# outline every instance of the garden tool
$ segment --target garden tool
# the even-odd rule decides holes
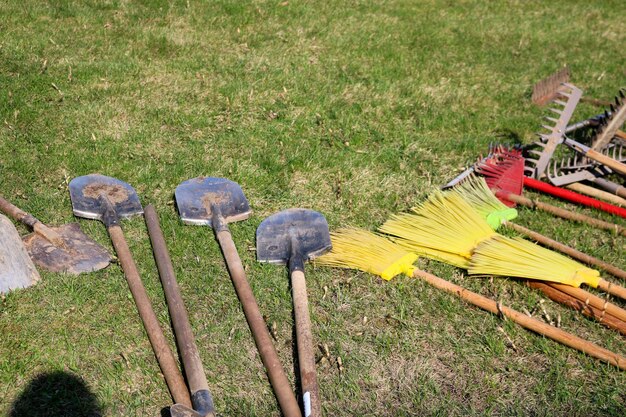
[[[301,415],[299,407],[274,347],[266,324],[262,316],[248,281],[240,258],[228,227],[228,223],[247,219],[251,213],[248,202],[238,184],[223,178],[199,177],[182,182],[175,190],[175,197],[180,217],[185,224],[210,226],[213,230],[222,250],[234,286],[242,306],[247,321],[283,414],[288,417]]]
[[[74,214],[79,217],[99,220],[103,222],[109,234],[144,326],[156,357],[175,402],[191,406],[190,396],[174,356],[164,335],[140,277],[120,224],[120,220],[143,214],[143,209],[135,190],[128,184],[117,179],[97,174],[93,174],[74,178],[69,185],[70,194]]]
[[[97,271],[108,266],[112,258],[104,248],[88,236],[84,234],[77,223],[72,223],[53,228],[47,226],[31,215],[23,211],[0,196],[0,211],[33,229],[33,233],[23,237],[24,244],[35,264],[41,268],[53,272],[61,272],[75,274]]]
[[[542,106],[553,100],[554,98],[559,96],[559,87],[564,83],[568,83],[570,78],[570,71],[568,67],[564,67],[554,73],[538,82],[533,86],[532,101],[535,104]],[[595,99],[593,98],[582,97],[581,101],[587,102],[596,106],[607,106],[611,104],[609,101]]]
[[[626,358],[565,331],[533,318],[505,306],[498,302],[473,292],[414,267],[413,264],[419,256],[384,238],[373,233],[355,229],[343,229],[331,234],[332,251],[316,260],[316,264],[342,268],[356,269],[378,275],[384,279],[389,280],[399,274],[421,279],[433,286],[456,296],[482,309],[498,315],[504,316],[525,328],[594,357],[626,370]]]
[[[23,243],[15,227],[7,217],[0,215],[0,295],[16,289],[28,287],[38,282],[40,278],[39,274],[27,253]]]
[[[158,215],[152,205],[147,205],[144,210],[144,215],[162,285],[164,290],[178,348],[191,393],[191,402],[198,417],[214,417],[215,413],[213,401],[197,347],[194,338],[193,333],[176,278],[170,255],[160,225]]]
[[[328,225],[323,215],[313,210],[294,208],[279,212],[263,220],[257,229],[256,236],[256,247],[257,259],[262,262],[288,265],[291,280],[294,306],[299,370],[305,417],[321,417],[321,405],[317,381],[313,339],[312,335],[304,270],[304,262],[315,258],[330,250],[331,246]]]

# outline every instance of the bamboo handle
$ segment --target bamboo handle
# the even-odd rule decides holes
[[[551,282],[546,284],[587,304],[599,310],[604,311],[618,319],[626,322],[626,310],[623,309],[603,298],[599,297],[580,288],[573,287],[568,285]]]
[[[589,265],[593,265],[606,271],[615,276],[626,280],[626,271],[625,271],[599,259],[586,254],[574,248],[568,246],[545,236],[517,224],[509,222],[503,223],[508,227],[546,246],[556,250]]]
[[[273,344],[266,324],[262,316],[251,288],[246,278],[245,272],[231,235],[228,230],[216,231],[216,235],[222,249],[231,278],[237,294],[242,305],[243,310],[263,363],[267,371],[269,379],[282,411],[286,417],[300,417],[301,413],[297,401],[288,381]]]
[[[617,193],[620,193],[619,188],[617,189],[615,194],[605,191],[599,189],[594,187],[589,186],[579,183],[573,183],[566,185],[566,188],[576,192],[590,196],[595,198],[600,199],[620,207],[626,207],[626,201],[623,197],[626,193],[621,196]],[[623,186],[620,188],[626,191]]]
[[[414,277],[423,279],[435,287],[456,295],[466,301],[480,308],[496,314],[502,314],[523,327],[545,336],[565,345],[607,362],[618,367],[623,370],[626,370],[626,358],[594,344],[565,331],[537,320],[510,308],[503,306],[496,302],[481,295],[472,292],[466,289],[423,271],[415,269],[413,273]]]
[[[500,191],[496,191],[496,195],[499,197],[533,209],[536,208],[550,213],[558,217],[574,221],[582,222],[593,226],[599,228],[612,231],[621,235],[626,236],[626,229],[619,225],[607,222],[557,207],[508,192]]]
[[[527,281],[528,286],[542,291],[546,296],[554,301],[574,309],[580,312],[584,315],[594,319],[599,322],[609,327],[619,331],[621,334],[626,335],[626,322],[623,321],[610,314],[608,314],[606,310],[600,309],[586,303],[577,298],[563,292],[545,283],[534,281]]]
[[[155,259],[164,291],[179,351],[182,358],[183,365],[191,393],[191,398],[194,409],[204,416],[214,416],[215,411],[213,401],[189,320],[176,278],[171,259],[155,208],[151,204],[144,208],[144,216],[153,249]]]
[[[34,232],[40,235],[56,246],[64,247],[65,245],[61,237],[58,233],[47,226],[30,214],[20,209],[5,199],[0,196],[0,210],[15,220],[20,222],[32,228]]]
[[[175,402],[191,407],[190,396],[173,354],[160,326],[142,282],[121,228],[118,224],[107,228],[136,305],[156,357],[165,378],[166,382]]]
[[[603,279],[601,279],[598,285],[598,289],[600,289],[612,295],[620,298],[626,301],[626,288],[620,286],[612,283]]]
[[[623,175],[626,175],[626,165],[618,161],[603,154],[592,149],[589,149],[584,155],[588,157],[607,166],[613,170]]]
[[[316,368],[310,317],[309,315],[307,291],[304,272],[299,270],[294,270],[291,274],[291,278],[295,318],[297,343],[298,359],[304,407],[304,417],[321,417],[321,404],[319,394],[319,389],[316,376]]]

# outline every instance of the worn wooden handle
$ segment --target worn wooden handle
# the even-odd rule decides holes
[[[155,208],[151,204],[144,208],[144,215],[156,262],[173,326],[176,340],[191,393],[193,408],[204,416],[209,414],[214,415],[214,406],[205,374],[184,303],[180,291],[170,256]]]
[[[591,256],[559,242],[547,237],[515,223],[507,222],[504,225],[536,241],[545,246],[549,247],[589,265],[593,265],[606,271],[615,276],[626,280],[626,271],[599,259]]]
[[[603,279],[601,279],[598,285],[598,289],[600,289],[612,295],[620,298],[626,301],[626,288],[610,282]]]
[[[307,291],[304,272],[299,270],[294,270],[291,274],[291,278],[297,341],[298,361],[300,372],[301,386],[305,411],[304,416],[321,417],[321,404],[319,394],[319,389],[316,376],[315,354],[312,333],[312,329],[309,312]]]
[[[244,313],[263,363],[267,371],[269,379],[282,411],[286,417],[300,417],[301,413],[297,402],[273,344],[266,324],[262,316],[251,288],[247,280],[246,275],[235,245],[228,230],[220,230],[216,235],[222,249],[233,284],[242,306]]]
[[[530,317],[513,309],[503,306],[496,302],[481,295],[472,292],[464,288],[449,282],[426,272],[416,269],[413,274],[415,278],[421,278],[435,287],[456,295],[462,299],[480,308],[496,314],[502,314],[523,327],[550,338],[558,342],[616,366],[623,370],[626,370],[626,358],[565,331]]]
[[[118,224],[108,227],[108,231],[133,297],[138,311],[167,384],[175,402],[191,407],[190,396],[174,356],[164,335],[142,282],[121,228]]]
[[[567,210],[538,201],[532,200],[526,197],[503,191],[496,191],[496,195],[500,198],[514,202],[527,207],[539,209],[550,213],[556,216],[570,220],[585,223],[595,227],[611,231],[626,236],[626,228],[616,224],[607,222]]]
[[[582,289],[563,284],[555,283],[546,283],[546,284],[587,304],[593,307],[606,312],[619,319],[626,322],[626,310],[623,309],[603,298],[597,296]]]
[[[61,237],[58,233],[47,226],[30,214],[20,209],[5,199],[0,196],[0,210],[15,220],[20,222],[32,228],[34,232],[40,235],[53,244],[62,247],[65,245]]]
[[[536,281],[527,281],[528,286],[542,291],[547,297],[558,303],[568,306],[597,321],[626,335],[626,323],[618,318],[608,313],[606,309],[597,308],[576,297],[571,296],[548,284]]]
[[[623,175],[626,175],[626,164],[620,162],[603,154],[592,149],[589,149],[584,155],[588,157],[607,166],[613,170]]]
[[[572,183],[565,186],[566,188],[579,193],[605,201],[617,206],[622,207],[626,207],[626,201],[623,197],[626,193],[626,188],[619,186],[615,188],[615,193],[611,193],[607,191],[600,190],[600,189],[579,183]]]

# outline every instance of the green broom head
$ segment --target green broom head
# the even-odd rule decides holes
[[[381,276],[384,280],[389,280],[399,274],[404,274],[412,278],[415,268],[413,264],[419,256],[411,252],[381,236],[367,231],[353,228],[345,228],[331,233],[332,250],[314,260],[316,264],[334,267],[356,269]]]
[[[443,193],[437,190],[421,205],[413,209],[413,213],[405,213],[398,215],[394,215],[380,227],[379,231],[396,237],[395,242],[421,255],[438,260],[447,259],[450,264],[467,269],[469,260],[475,247],[482,241],[492,238],[496,233],[483,218],[474,211],[470,205],[457,193]]]
[[[492,229],[496,230],[507,221],[515,219],[518,214],[516,209],[507,206],[500,201],[492,192],[489,188],[484,178],[472,175],[448,192],[451,193],[457,193],[465,199],[480,216],[484,218]]]
[[[510,238],[500,235],[478,245],[471,259],[468,270],[470,274],[510,276],[560,283],[575,287],[579,287],[583,283],[593,287],[597,287],[601,279],[598,271],[586,267],[566,257],[521,238]]]

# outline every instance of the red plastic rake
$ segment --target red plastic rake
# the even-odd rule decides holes
[[[604,211],[621,217],[626,218],[626,209],[583,195],[564,189],[524,176],[524,159],[519,149],[509,149],[499,146],[494,148],[491,154],[476,166],[476,172],[485,177],[486,182],[504,204],[512,208],[518,201],[510,195],[521,196],[523,187],[525,186],[565,200]],[[610,229],[614,230],[616,226],[611,224]],[[519,204],[528,205],[523,203]]]

